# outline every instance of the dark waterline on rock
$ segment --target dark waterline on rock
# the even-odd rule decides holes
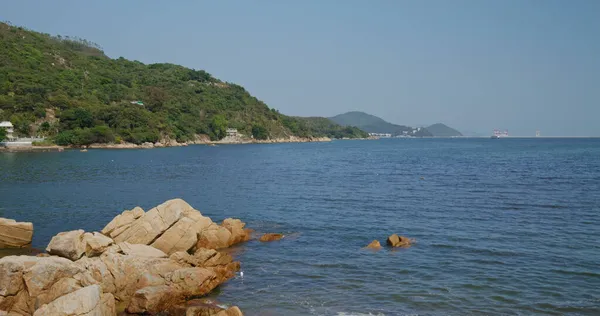
[[[55,233],[73,229],[96,231],[123,210],[139,205],[146,209],[178,196],[217,222],[229,216],[242,219],[259,232],[285,233],[285,239],[269,243],[250,242],[231,250],[242,263],[244,278],[237,278],[222,286],[216,300],[237,305],[248,315],[322,315],[481,314],[492,315],[517,314],[600,314],[600,139],[393,139],[374,141],[205,147],[199,146],[145,150],[96,150],[55,153],[0,153],[0,216],[35,223],[33,246],[43,249]],[[372,251],[361,249],[374,239],[383,240],[393,232],[417,239],[416,244],[409,249]]]

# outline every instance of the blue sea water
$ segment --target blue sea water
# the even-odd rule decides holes
[[[243,263],[244,279],[238,277],[221,286],[215,299],[222,303],[236,305],[249,315],[600,315],[600,139],[385,139],[374,141],[336,141],[329,143],[205,146],[143,150],[94,150],[83,152],[0,154],[0,216],[35,223],[34,246],[43,248],[55,233],[75,229],[98,231],[117,214],[138,205],[146,210],[168,199],[179,197],[216,221],[229,217],[239,217],[259,232],[285,232],[283,241],[269,243],[249,242],[233,249],[234,256]],[[376,238],[383,242],[392,232],[415,238],[418,242],[409,249],[372,251],[360,249]]]

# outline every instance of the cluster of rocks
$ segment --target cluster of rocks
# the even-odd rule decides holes
[[[414,242],[414,239],[412,239],[402,236],[400,236],[396,234],[392,234],[387,238],[386,242],[388,246],[396,248],[397,247],[403,248],[407,248],[411,246]],[[373,240],[370,244],[366,246],[366,248],[373,249],[379,249],[382,247],[379,241],[377,240]]]
[[[86,232],[79,230],[60,233],[53,237],[45,251],[49,253],[36,256],[8,256],[0,259],[0,315],[117,315],[117,306],[126,306],[125,311],[129,313],[142,314],[170,313],[175,310],[173,314],[234,316],[242,314],[236,306],[226,310],[193,308],[188,311],[185,304],[187,298],[205,295],[217,286],[233,277],[241,266],[230,255],[219,250],[250,239],[250,231],[244,228],[245,224],[237,219],[226,219],[219,225],[180,199],[166,201],[145,213],[139,206],[118,215],[99,232]]]

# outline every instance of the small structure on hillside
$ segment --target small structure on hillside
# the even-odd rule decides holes
[[[238,132],[237,129],[233,128],[227,128],[226,131],[226,136],[229,137],[236,137],[238,136]]]
[[[14,129],[13,124],[9,121],[2,121],[4,122],[0,122],[0,128],[2,128],[6,129],[8,142],[14,140],[14,135],[13,137]]]

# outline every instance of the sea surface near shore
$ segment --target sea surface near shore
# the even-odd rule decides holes
[[[200,146],[131,150],[98,150],[45,153],[0,153],[0,216],[35,223],[33,247],[44,248],[55,233],[80,228],[95,232],[121,211],[139,205],[146,209],[175,197],[182,198],[217,222],[227,217],[239,217],[259,232],[281,232],[287,235],[282,241],[268,243],[250,242],[230,250],[242,263],[243,276],[229,281],[212,296],[221,303],[239,305],[246,315],[521,315],[600,315],[600,149],[600,139],[384,139],[365,142],[336,141],[319,143],[276,144],[248,146]],[[361,249],[374,239],[384,240],[392,232],[418,239],[416,244],[409,249],[372,251]]]

